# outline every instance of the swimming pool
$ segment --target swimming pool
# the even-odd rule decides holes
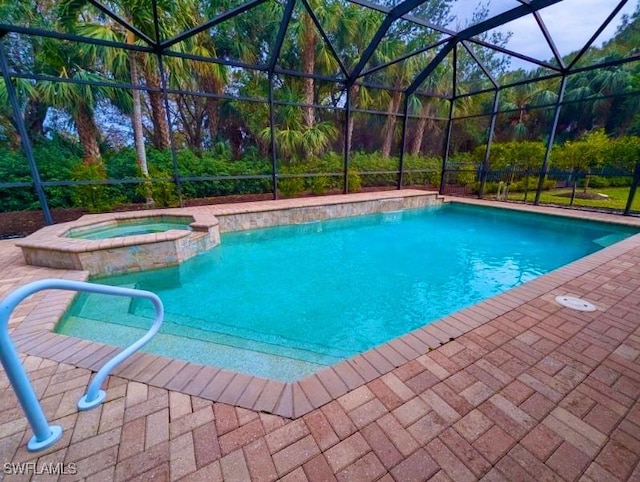
[[[380,214],[306,224],[224,234],[218,247],[176,267],[103,279],[99,282],[154,291],[163,299],[167,313],[163,331],[145,350],[195,362],[214,365],[269,378],[292,381],[515,286],[636,233],[634,229],[542,215],[447,203],[443,207]],[[142,303],[80,295],[56,330],[62,333],[121,346],[131,343],[149,324],[153,308]]]

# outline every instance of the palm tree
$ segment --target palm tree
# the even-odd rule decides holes
[[[344,5],[339,13],[336,28],[336,42],[338,50],[342,54],[343,62],[348,69],[354,67],[382,22],[383,18],[378,12],[370,9],[363,9],[356,5],[349,3]],[[352,84],[350,93],[352,108],[365,107],[370,107],[374,102],[367,88],[357,84]],[[355,116],[351,115],[347,127],[348,150],[351,150],[355,120]]]
[[[419,118],[414,129],[410,134],[407,152],[411,155],[418,155],[422,149],[422,145],[427,128],[434,137],[440,135],[442,131],[434,120],[434,116],[438,115],[442,109],[442,101],[436,98],[419,99],[416,95],[412,97],[414,108],[419,112]],[[444,93],[445,85],[448,81],[447,77],[434,72],[429,81],[433,87],[430,92],[437,93]]]
[[[106,70],[110,69],[109,74],[117,79],[127,78],[134,87],[131,92],[133,104],[131,115],[137,162],[143,176],[148,178],[148,170],[145,147],[144,130],[142,119],[143,105],[141,92],[137,87],[141,85],[141,74],[145,76],[145,82],[150,89],[149,94],[154,132],[154,142],[157,148],[165,148],[169,146],[168,122],[160,88],[159,76],[156,62],[149,56],[144,56],[134,50],[114,49],[95,46],[86,47]],[[116,42],[123,42],[129,45],[137,45],[140,41],[133,31],[110,19],[99,18],[93,15],[87,0],[64,0],[59,4],[60,22],[67,28],[85,36]],[[112,9],[120,14],[126,21],[153,38],[155,29],[151,4],[144,0],[117,0],[111,5]],[[89,20],[79,24],[78,18],[85,18]],[[160,17],[167,12],[160,10]]]
[[[300,109],[292,105],[285,105],[279,109],[276,120],[275,135],[277,144],[283,154],[294,161],[302,157],[308,159],[309,153],[314,154],[326,148],[337,133],[336,129],[332,122],[316,122],[310,129],[305,123],[304,115]],[[286,101],[294,103],[298,100],[298,94],[293,86],[285,86],[282,91]],[[266,127],[259,134],[266,141],[270,136],[270,128]]]
[[[176,87],[185,87],[181,84],[193,85],[195,90],[218,95],[223,94],[228,81],[228,68],[220,64],[192,61],[181,61],[176,58],[166,60],[171,65],[172,81]],[[217,58],[218,54],[215,43],[215,37],[212,32],[202,32],[173,47],[191,55],[208,58]],[[187,30],[203,23],[206,19],[201,13],[198,1],[186,1],[178,3],[175,13],[175,21],[180,30]],[[206,97],[205,102],[207,128],[209,133],[210,145],[214,144],[218,135],[218,130],[220,122],[220,116],[219,109],[220,99],[216,97]],[[209,6],[214,7],[220,5],[217,3]],[[195,74],[195,82],[190,78]]]
[[[381,148],[382,157],[390,157],[395,131],[396,120],[402,98],[402,90],[414,75],[418,64],[424,58],[425,54],[418,54],[402,62],[397,63],[390,66],[380,72],[384,84],[394,89],[391,93],[385,92],[379,94],[378,100],[382,105],[386,104],[386,116],[382,134],[383,141]],[[375,59],[381,64],[397,58],[405,52],[413,50],[411,45],[395,35],[392,35],[382,41],[376,50]]]
[[[317,96],[322,89],[318,89],[314,77],[309,77],[319,72],[328,75],[335,75],[339,73],[338,62],[326,43],[322,41],[314,21],[303,6],[291,19],[288,32],[289,38],[281,57],[289,61],[305,75],[301,79],[301,99],[295,100],[304,104],[302,108],[302,121],[298,126],[299,132],[295,133],[299,140],[298,145],[305,149],[305,156],[309,157],[315,154],[321,146],[327,145],[331,141],[325,137],[336,133],[335,129],[328,129],[325,124],[317,128],[316,112],[313,106],[318,102]],[[340,18],[340,13],[343,7],[338,1],[310,0],[309,5],[324,30],[335,31]],[[286,130],[298,122],[293,118],[286,122],[287,126]],[[295,118],[298,115],[291,111]],[[295,80],[291,85],[296,85]]]
[[[526,84],[522,84],[507,90],[501,98],[501,104],[500,109],[512,111],[509,115],[509,124],[512,131],[512,140],[520,140],[531,139],[535,137],[534,126],[536,123],[533,121],[539,113],[539,108],[538,111],[531,109],[536,106],[546,106],[553,105],[557,98],[557,93],[552,90],[551,85],[547,82],[531,82]]]
[[[96,72],[90,70],[93,61],[85,52],[66,42],[56,42],[48,40],[43,43],[43,47],[39,55],[40,62],[45,73],[68,81],[42,81],[37,84],[38,96],[47,104],[66,111],[73,119],[84,154],[85,162],[90,163],[101,163],[101,157],[98,140],[100,135],[94,119],[94,110],[99,101],[113,96],[113,89],[87,84],[78,84],[70,81],[77,80],[84,82],[104,82],[109,80]]]
[[[7,86],[5,83],[4,78],[0,77],[0,130],[9,140],[10,146],[15,149],[19,148],[21,141],[18,131],[15,117],[9,101]],[[23,79],[14,79],[15,88],[22,110],[27,110],[31,102],[37,98],[37,92],[35,87],[30,81]]]
[[[306,11],[302,13],[301,25],[302,25],[299,41],[299,45],[301,56],[301,69],[304,74],[311,75],[315,73],[315,66],[316,46],[318,37],[315,26],[309,14]],[[315,99],[314,84],[314,79],[310,77],[302,77],[303,91],[303,103],[306,104],[303,108],[303,113],[304,125],[309,129],[313,128],[315,119],[313,104]]]

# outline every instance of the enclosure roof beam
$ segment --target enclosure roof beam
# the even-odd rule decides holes
[[[84,44],[97,45],[141,52],[152,53],[154,52],[153,48],[134,44],[127,44],[123,42],[117,42],[76,35],[77,34],[66,33],[29,27],[24,27],[16,25],[0,23],[0,31],[11,33],[15,33],[23,35],[37,36],[45,38],[51,38],[61,40],[65,40]]]
[[[303,73],[299,71],[280,68],[277,67],[273,69],[273,73],[287,75],[300,78],[311,78],[316,80],[332,82],[338,82],[340,83],[345,82],[345,78],[338,76],[333,76],[317,74],[309,74]]]
[[[497,27],[518,19],[527,15],[533,11],[537,11],[560,2],[564,0],[532,0],[528,5],[524,4],[468,27],[462,30],[454,36],[459,40],[467,40],[475,36]]]
[[[629,55],[629,56],[622,58],[605,61],[594,64],[573,69],[569,71],[568,75],[595,70],[602,68],[614,67],[616,66],[623,65],[627,63],[640,61],[640,51]]]
[[[157,47],[157,42],[152,39],[146,34],[126,20],[98,1],[96,0],[88,0],[90,4],[115,21],[126,29],[132,32],[150,46],[154,48]]]
[[[436,25],[418,17],[406,14],[399,17],[399,18],[421,26],[426,27],[446,35],[452,36],[456,34],[456,31],[440,26]],[[346,0],[350,3],[364,7],[382,13],[389,14],[393,8],[372,3],[366,0]]]
[[[439,65],[454,48],[457,43],[453,40],[449,40],[436,55],[426,68],[419,73],[410,86],[405,91],[406,95],[412,95],[424,81]]]
[[[549,63],[518,52],[514,51],[510,49],[487,42],[480,39],[472,38],[465,40],[478,45],[482,47],[488,48],[496,51],[542,67],[560,72],[562,70],[557,66]]]
[[[268,71],[268,66],[264,64],[253,64],[232,60],[202,56],[198,55],[168,50],[161,54],[168,57],[172,57],[198,61],[215,64],[261,71]]]
[[[615,17],[628,1],[629,0],[621,0],[616,7],[601,25],[587,42],[584,46],[570,63],[567,69],[571,70],[574,65],[580,60],[591,46],[613,19]]]
[[[211,28],[244,12],[258,6],[268,0],[252,0],[248,2],[231,9],[209,20],[198,26],[192,28],[160,43],[160,48],[164,50],[168,49],[174,45],[187,39],[195,35]]]
[[[485,47],[490,48],[523,60],[548,68],[560,71],[557,66],[548,63],[505,48],[479,39],[473,39],[474,42]],[[458,32],[447,28],[435,25],[420,18],[410,15],[404,15],[399,18],[415,24],[428,28],[451,37],[457,36]],[[383,13],[389,13],[392,9],[389,7],[374,4],[366,0],[347,0],[351,3],[358,5]],[[520,1],[523,5],[529,8],[531,2]],[[543,6],[535,8],[545,8]],[[444,41],[449,40],[446,37]]]
[[[316,27],[325,42],[328,46],[332,54],[338,63],[338,65],[343,74],[346,76],[348,75],[347,69],[340,58],[333,44],[330,39],[327,35],[310,5],[309,6],[308,0],[301,0]]]
[[[390,9],[381,25],[371,41],[364,51],[358,63],[354,68],[348,77],[348,81],[352,83],[359,76],[366,65],[375,52],[378,46],[387,33],[392,24],[398,19],[426,1],[427,0],[406,0],[391,9]]]
[[[14,72],[10,71],[9,75],[14,78],[18,78],[39,81],[54,82],[66,84],[80,85],[84,85],[109,88],[116,88],[136,90],[144,92],[151,92],[160,93],[162,89],[153,88],[143,85],[135,85],[123,82],[109,81],[88,80],[66,77],[61,77],[45,74],[28,73]]]
[[[564,74],[558,73],[554,73],[543,76],[534,78],[525,79],[510,83],[499,86],[499,89],[502,90],[532,83],[555,79],[559,77]],[[493,92],[496,90],[493,88],[485,88],[487,89],[482,89],[471,92],[459,94],[457,97],[459,98],[468,97],[475,95]]]
[[[498,82],[489,71],[484,64],[468,46],[466,41],[463,41],[462,44],[464,48],[469,54],[488,78],[495,88],[498,88]]]
[[[558,63],[563,72],[567,71],[566,70],[566,66],[560,54],[556,44],[550,33],[547,28],[538,11],[534,11],[533,15],[541,31],[553,53],[554,57]]]
[[[368,69],[360,74],[361,77],[371,74],[395,64],[405,60],[416,55],[418,55],[427,51],[438,47],[447,42],[448,39],[443,39],[416,50],[400,56],[392,60]]]
[[[272,56],[269,63],[268,71],[270,75],[274,72],[275,67],[281,52],[282,46],[283,45],[286,33],[293,11],[295,4],[295,0],[288,0],[280,23],[279,29],[273,50]]]
[[[434,71],[437,66],[455,46],[455,44],[464,40],[470,40],[474,37],[494,28],[530,14],[530,13],[560,2],[561,0],[531,0],[530,4],[524,4],[485,20],[462,30],[451,39],[436,56],[433,60],[416,78],[407,90],[407,95],[412,94],[427,77]]]

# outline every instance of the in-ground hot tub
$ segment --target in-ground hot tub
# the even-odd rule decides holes
[[[72,228],[65,234],[67,237],[85,239],[96,240],[147,234],[160,233],[174,229],[192,231],[190,224],[193,220],[192,216],[185,217],[177,216],[166,216],[161,216],[127,219],[114,219],[96,224]]]
[[[220,238],[217,218],[211,214],[194,213],[183,210],[157,212],[115,213],[82,216],[78,221],[45,227],[16,244],[21,247],[27,264],[63,269],[86,270],[93,276],[120,274],[175,265],[219,244]]]

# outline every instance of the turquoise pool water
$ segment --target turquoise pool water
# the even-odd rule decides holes
[[[189,223],[171,222],[151,222],[147,220],[140,221],[121,223],[112,226],[72,230],[68,235],[69,237],[93,240],[105,239],[117,237],[130,236],[163,232],[173,229],[184,230],[191,230]]]
[[[381,214],[306,224],[224,234],[221,245],[177,267],[100,279],[101,283],[145,289],[157,293],[165,303],[166,319],[162,331],[145,350],[187,360],[224,367],[260,376],[291,381],[377,345],[458,310],[516,286],[637,232],[619,226],[449,203],[443,207]],[[80,295],[57,330],[62,333],[123,346],[140,336],[154,317],[150,303],[99,295]]]

